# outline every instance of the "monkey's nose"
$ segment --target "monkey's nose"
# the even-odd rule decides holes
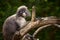
[[[24,18],[26,15],[26,13],[23,13]]]

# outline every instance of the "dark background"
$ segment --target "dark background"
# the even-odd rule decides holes
[[[16,13],[17,8],[22,5],[26,5],[29,9],[31,12],[32,10],[32,6],[35,5],[36,7],[36,11],[37,17],[40,17],[45,16],[43,17],[48,16],[55,16],[60,17],[60,0],[0,0],[0,40],[3,40],[2,35],[2,26],[4,22],[5,19],[9,16],[15,13]],[[44,29],[39,33],[38,37],[41,39],[39,40],[60,40],[60,29],[55,27],[56,28],[52,27],[49,27]]]

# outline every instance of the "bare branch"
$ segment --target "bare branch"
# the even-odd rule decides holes
[[[60,28],[60,25],[56,24],[53,24],[56,26]]]
[[[49,25],[45,25],[40,27],[34,32],[33,37],[36,37],[36,34],[44,28],[49,27],[47,26],[51,26],[51,24],[47,24]]]
[[[31,21],[34,21],[36,17],[35,12],[35,6],[33,6],[32,9],[32,17]]]

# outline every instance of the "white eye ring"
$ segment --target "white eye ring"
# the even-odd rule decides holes
[[[23,13],[24,18],[26,15],[26,13]]]

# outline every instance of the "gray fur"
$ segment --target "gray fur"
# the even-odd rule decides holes
[[[13,36],[15,32],[20,30],[20,28],[22,28],[25,24],[26,26],[26,21],[25,17],[30,16],[30,13],[26,6],[20,6],[17,10],[16,14],[13,15],[8,17],[5,21],[3,25],[3,32],[4,40],[12,40]],[[21,15],[23,14],[24,13],[20,10],[23,8],[27,9],[26,10],[22,9],[25,11],[26,15],[26,16]],[[23,13],[21,14],[20,14],[21,11]],[[19,12],[19,11],[20,11],[20,12]]]

